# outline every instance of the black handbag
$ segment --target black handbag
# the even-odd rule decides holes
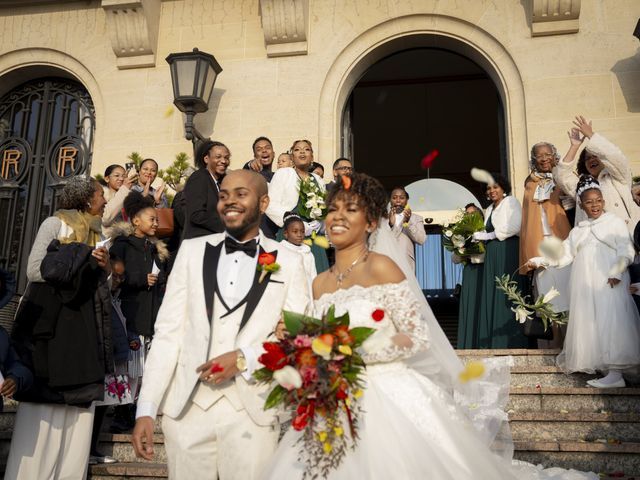
[[[545,331],[544,323],[540,317],[534,316],[534,317],[525,321],[522,325],[524,335],[530,338],[540,339],[545,340],[553,340],[554,336],[553,330],[550,323]]]

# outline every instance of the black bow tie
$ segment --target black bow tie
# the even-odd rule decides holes
[[[256,238],[242,244],[229,236],[226,236],[224,242],[226,254],[230,254],[240,250],[250,257],[254,257],[256,253],[257,249],[257,243]]]

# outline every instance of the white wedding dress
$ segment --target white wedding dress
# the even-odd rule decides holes
[[[350,480],[357,479],[402,480],[531,479],[598,479],[596,475],[558,469],[547,469],[504,459],[491,452],[488,443],[447,391],[413,368],[405,360],[430,348],[430,333],[428,325],[421,318],[421,306],[406,281],[369,287],[355,286],[324,295],[314,302],[315,314],[320,315],[332,305],[336,305],[336,314],[349,312],[351,327],[362,326],[375,328],[379,348],[363,356],[367,364],[365,393],[360,399],[362,410],[358,428],[359,440],[354,450],[349,450],[338,468],[331,471],[328,478]],[[290,428],[285,434],[265,473],[263,478],[277,480],[302,478],[306,466],[298,459],[301,433]],[[412,347],[400,348],[385,340],[399,331],[411,339]],[[385,315],[379,323],[373,320],[372,311],[383,308]]]

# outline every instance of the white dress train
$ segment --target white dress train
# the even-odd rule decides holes
[[[405,282],[367,287],[355,286],[323,296],[315,302],[315,314],[321,314],[331,305],[335,305],[337,315],[349,311],[351,327],[364,326],[375,328],[378,335],[401,332],[409,336],[413,343],[413,347],[404,349],[381,342],[379,351],[363,356],[367,364],[364,394],[360,399],[363,413],[359,421],[359,440],[355,450],[349,450],[339,467],[329,473],[329,479],[405,480],[430,478],[439,480],[502,479],[598,479],[596,475],[558,469],[544,469],[520,462],[512,463],[494,454],[468,418],[456,405],[450,394],[428,378],[410,367],[404,360],[429,347],[429,330],[420,317],[420,305]],[[305,468],[298,458],[300,432],[288,429],[262,478],[276,480],[302,478]],[[372,311],[383,308],[386,316],[379,323],[373,320]]]

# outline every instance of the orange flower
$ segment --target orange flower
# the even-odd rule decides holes
[[[296,361],[300,366],[315,367],[317,364],[317,358],[313,352],[311,348],[305,348],[297,351],[296,354]]]
[[[349,332],[349,328],[345,325],[339,325],[334,331],[335,336],[338,338],[339,342],[343,345],[348,345],[352,344],[354,340],[353,336]]]
[[[260,254],[258,258],[258,264],[263,266],[272,264],[274,263],[276,259],[274,255],[270,253],[264,253]]]

